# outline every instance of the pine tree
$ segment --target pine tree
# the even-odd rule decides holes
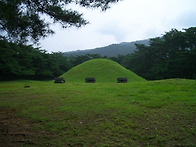
[[[101,8],[102,10],[106,10],[111,5],[109,4],[117,2],[120,0],[0,0],[0,29],[1,37],[8,39],[9,41],[22,43],[26,42],[30,40],[36,42],[38,42],[41,37],[46,37],[50,34],[52,34],[55,32],[50,28],[50,24],[43,19],[43,15],[49,16],[54,23],[60,23],[63,28],[66,28],[71,26],[80,27],[89,23],[84,18],[83,20],[83,15],[78,12],[71,9],[67,9],[67,4],[72,4],[79,5],[83,7],[97,8]]]

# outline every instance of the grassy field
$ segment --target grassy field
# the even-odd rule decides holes
[[[53,81],[39,82],[41,81],[22,81],[0,82],[0,146],[12,145],[17,146],[67,146],[196,146],[196,81],[192,80],[176,79],[169,80],[130,82],[125,84],[109,83],[100,83],[88,84],[83,82],[77,83],[54,84]],[[26,85],[31,87],[24,88]]]

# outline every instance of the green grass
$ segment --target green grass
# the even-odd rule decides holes
[[[64,84],[54,84],[53,81],[42,82],[38,81],[24,81],[0,82],[0,111],[4,109],[14,110],[17,115],[29,121],[31,125],[31,129],[37,132],[40,142],[39,146],[123,146],[196,146],[196,85],[196,81],[192,80],[176,79],[167,80],[136,82],[124,84],[110,83],[97,83],[93,84],[69,82]],[[24,88],[25,85],[29,85],[31,88]]]
[[[128,82],[132,82],[145,81],[145,80],[132,72],[123,67],[119,64],[111,60],[105,59],[94,59],[83,63],[73,68],[69,71],[62,75],[66,80],[66,82],[84,82],[86,77],[95,77],[97,83],[116,83],[117,81],[117,77],[126,77],[128,78]]]

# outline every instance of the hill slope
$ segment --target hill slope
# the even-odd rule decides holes
[[[128,78],[128,82],[145,81],[145,80],[132,72],[123,67],[119,64],[113,61],[106,59],[94,59],[83,63],[73,68],[61,76],[62,78],[63,76],[66,80],[66,82],[84,82],[84,79],[87,77],[94,77],[96,78],[96,82],[100,83],[104,83],[111,82],[116,83],[117,81],[117,77],[126,77]]]
[[[79,55],[94,54],[98,54],[102,56],[114,57],[120,55],[126,55],[131,53],[135,51],[136,49],[135,43],[140,44],[145,44],[147,45],[149,41],[148,39],[146,40],[144,40],[132,42],[125,42],[118,44],[114,44],[104,47],[96,48],[94,49],[80,50],[75,51],[67,52],[64,53],[65,56],[71,56],[71,55],[75,56]]]

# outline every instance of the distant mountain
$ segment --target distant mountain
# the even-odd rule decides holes
[[[112,44],[108,46],[104,47],[101,47],[93,49],[80,50],[67,52],[64,53],[66,57],[67,56],[74,56],[90,54],[98,54],[102,56],[115,57],[119,55],[126,55],[131,53],[135,51],[136,49],[135,43],[139,44],[143,44],[148,45],[149,41],[147,38],[146,40],[142,40],[133,42],[123,42],[119,44]]]

